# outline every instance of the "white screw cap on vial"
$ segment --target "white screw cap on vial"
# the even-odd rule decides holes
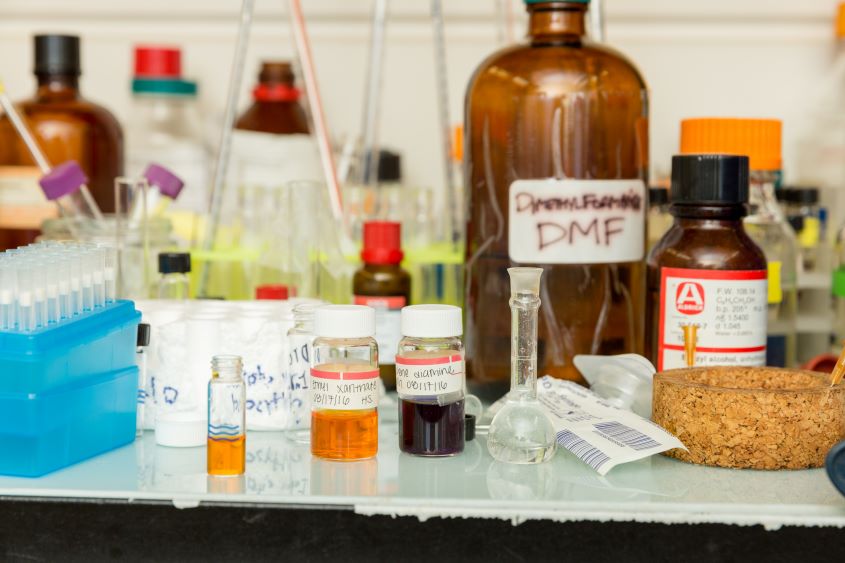
[[[419,338],[437,338],[458,337],[462,335],[462,312],[459,307],[448,305],[427,304],[425,305],[412,305],[403,308],[401,312],[401,334],[406,337]]]
[[[359,305],[328,305],[316,308],[314,322],[314,332],[317,337],[334,338],[360,338],[373,337],[375,333],[375,310],[369,306]]]

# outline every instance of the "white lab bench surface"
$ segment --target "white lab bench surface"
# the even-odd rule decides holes
[[[666,523],[715,523],[762,526],[771,530],[786,526],[845,526],[845,500],[830,483],[824,470],[774,471],[732,470],[691,465],[661,456],[619,466],[603,478],[561,447],[549,464],[526,466],[495,463],[486,450],[483,435],[468,443],[464,453],[450,458],[418,458],[399,452],[396,422],[386,422],[381,425],[378,459],[356,462],[330,462],[311,457],[308,445],[295,444],[278,432],[250,432],[247,437],[247,471],[244,477],[210,478],[205,474],[205,448],[170,448],[156,445],[152,431],[126,446],[40,478],[0,477],[0,497],[170,503],[182,509],[206,504],[298,508],[341,508],[367,515],[413,516],[423,520],[433,517],[467,517],[504,519],[517,523],[529,520]]]

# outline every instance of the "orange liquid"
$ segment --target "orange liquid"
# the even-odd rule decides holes
[[[318,410],[312,412],[311,429],[311,454],[321,458],[337,460],[357,460],[371,458],[377,454],[378,446],[378,415],[376,409],[368,410]]]
[[[242,475],[245,471],[245,436],[241,436],[231,440],[223,440],[207,439],[207,471],[209,475]]]

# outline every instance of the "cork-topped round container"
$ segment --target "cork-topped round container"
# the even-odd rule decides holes
[[[776,368],[734,367],[706,367],[663,371],[655,376],[653,390],[653,421],[678,437],[689,450],[673,449],[664,455],[693,463],[734,468],[777,469],[795,469],[821,467],[830,448],[845,437],[845,384],[830,387],[829,375],[807,371]]]

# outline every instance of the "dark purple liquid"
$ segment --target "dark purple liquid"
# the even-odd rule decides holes
[[[444,456],[456,454],[463,451],[465,426],[464,417],[464,399],[446,405],[440,406],[435,403],[420,403],[399,399],[400,449],[404,452],[417,455]]]

